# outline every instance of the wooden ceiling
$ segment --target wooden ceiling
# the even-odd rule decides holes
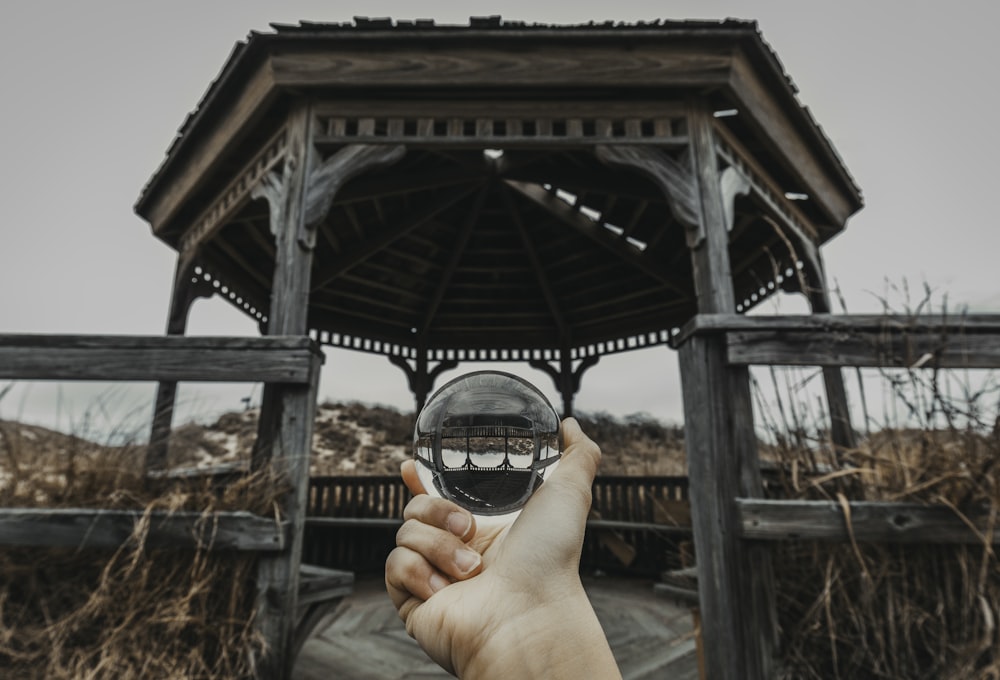
[[[689,252],[684,233],[661,192],[642,176],[605,166],[588,150],[416,149],[389,168],[360,177],[343,188],[317,234],[308,325],[317,331],[427,348],[525,349],[574,347],[673,329],[696,313]],[[266,310],[275,256],[267,203],[255,200],[205,244],[201,257],[205,269],[259,310]],[[775,278],[796,262],[774,230],[753,216],[757,213],[749,203],[742,206],[731,254],[740,301],[773,293]],[[785,285],[797,288],[794,276]]]
[[[269,307],[275,248],[265,199],[251,199],[253,187],[282,164],[281,132],[291,101],[313,102],[318,132],[311,141],[322,162],[350,144],[401,144],[403,159],[355,177],[340,189],[316,233],[308,327],[324,342],[393,354],[384,346],[445,351],[571,350],[593,355],[661,342],[696,313],[689,235],[664,190],[641,172],[600,161],[599,144],[648,144],[686,168],[685,108],[692,97],[733,116],[716,120],[717,134],[752,189],[735,197],[728,247],[738,311],[745,311],[780,289],[801,290],[803,256],[843,229],[846,218],[861,206],[860,193],[822,132],[795,98],[794,88],[752,22],[668,22],[633,26],[533,27],[493,19],[460,27],[360,21],[354,26],[303,24],[252,36],[233,55],[188,120],[135,206],[160,238],[199,263],[198,275],[211,282],[224,297],[264,323]],[[797,193],[810,199],[796,207],[786,197]]]

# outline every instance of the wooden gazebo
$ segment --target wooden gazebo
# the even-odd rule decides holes
[[[862,206],[860,192],[822,131],[797,99],[794,87],[753,22],[732,20],[540,27],[488,17],[460,26],[358,19],[352,24],[301,24],[253,34],[237,48],[181,130],[135,206],[157,237],[179,252],[167,333],[183,335],[189,306],[197,296],[217,294],[256,319],[267,335],[310,335],[322,344],[384,355],[405,371],[419,407],[442,371],[469,360],[529,362],[554,377],[568,415],[583,373],[605,354],[670,343],[680,327],[699,313],[743,313],[779,290],[805,293],[816,313],[830,311],[819,248]],[[849,444],[851,433],[839,368],[825,371],[836,441]],[[164,383],[158,393],[153,442],[169,430],[174,386]],[[282,408],[266,390],[261,421],[282,417]],[[692,503],[711,486],[692,465]],[[703,605],[707,632],[724,603]],[[727,635],[714,629],[706,634],[707,646]],[[150,465],[163,463],[154,445]]]

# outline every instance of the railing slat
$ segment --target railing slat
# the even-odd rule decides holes
[[[145,518],[142,511],[71,508],[52,509],[2,508],[0,512],[0,545],[11,547],[117,548],[134,539],[137,526]],[[214,550],[262,551],[271,552],[284,550],[287,546],[289,526],[287,522],[279,523],[272,519],[240,511],[208,514],[194,512],[154,512],[150,514],[148,534],[144,538],[145,546],[183,549],[202,548]]]
[[[307,384],[312,372],[311,362],[319,353],[318,347],[309,338],[280,336],[253,338],[166,336],[90,336],[0,335],[0,379],[41,380],[254,382]]]
[[[736,500],[743,538],[759,540],[806,540],[847,541],[854,540],[865,542],[943,544],[967,544],[1000,543],[1000,526],[991,528],[988,518],[981,516],[961,517],[954,509],[941,505],[925,505],[910,503],[868,502],[848,502],[849,520],[840,504],[832,501],[765,500],[740,498]]]

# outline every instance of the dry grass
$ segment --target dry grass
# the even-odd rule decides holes
[[[115,551],[51,549],[4,549],[0,554],[0,665],[4,677],[31,679],[134,678],[242,678],[251,674],[254,655],[261,652],[261,641],[253,626],[255,560],[252,556],[203,550],[173,551],[146,549],[145,538],[149,522],[139,521],[131,541]],[[249,476],[221,491],[203,483],[162,483],[153,488],[137,475],[140,450],[127,447],[104,447],[69,436],[58,441],[42,431],[0,421],[0,503],[7,507],[98,507],[142,510],[146,518],[152,511],[196,511],[206,513],[236,509],[269,513],[282,486],[263,476]]]
[[[774,554],[782,677],[792,679],[947,679],[1000,678],[1000,566],[991,546],[840,544],[803,542],[778,545]],[[885,395],[895,400],[897,408],[883,409],[884,425],[873,428],[871,413],[864,413],[870,431],[854,450],[839,450],[829,441],[827,424],[803,401],[786,394],[784,403],[764,417],[768,457],[777,465],[771,492],[785,498],[934,503],[952,507],[959,516],[984,513],[996,519],[1000,514],[1000,431],[997,427],[997,391],[990,377],[980,375],[964,385],[977,384],[976,390],[956,386],[956,377],[925,371],[881,373]],[[809,380],[800,376],[785,383],[800,385]]]

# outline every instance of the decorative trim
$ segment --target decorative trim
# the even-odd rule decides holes
[[[427,361],[529,362],[534,361],[560,361],[562,352],[558,349],[492,348],[427,349]],[[584,359],[669,344],[680,331],[679,327],[668,330],[653,331],[611,340],[591,343],[574,347],[569,351],[571,360]],[[415,346],[377,340],[348,334],[311,329],[309,335],[313,340],[322,345],[387,356],[415,360],[419,351]]]
[[[179,244],[179,252],[186,253],[196,248],[221,227],[252,197],[256,197],[253,193],[260,181],[272,171],[284,158],[287,148],[287,130],[281,129],[225,188],[182,235]]]
[[[726,134],[717,134],[716,139],[716,148],[719,158],[729,167],[740,173],[749,186],[749,193],[763,202],[784,223],[812,242],[817,237],[817,231],[784,195],[773,180],[762,172],[754,161]]]
[[[653,180],[668,199],[671,210],[677,220],[686,228],[687,244],[689,248],[694,249],[704,240],[705,236],[699,207],[697,184],[689,166],[677,161],[661,149],[650,147],[640,147],[621,145],[598,145],[595,150],[599,160],[606,164],[628,167],[641,172]]]
[[[307,179],[304,214],[302,229],[298,237],[301,245],[311,250],[315,246],[316,228],[326,217],[338,191],[349,180],[367,171],[389,165],[398,161],[405,155],[406,149],[401,145],[392,146],[353,144],[343,148],[321,163],[309,169]]]
[[[648,116],[644,117],[595,117],[583,118],[559,116],[545,117],[508,116],[496,117],[443,115],[439,116],[384,117],[357,115],[326,115],[320,117],[316,143],[361,143],[476,144],[504,147],[523,145],[596,144],[612,141],[673,146],[686,144],[687,137],[683,133],[683,117]]]

